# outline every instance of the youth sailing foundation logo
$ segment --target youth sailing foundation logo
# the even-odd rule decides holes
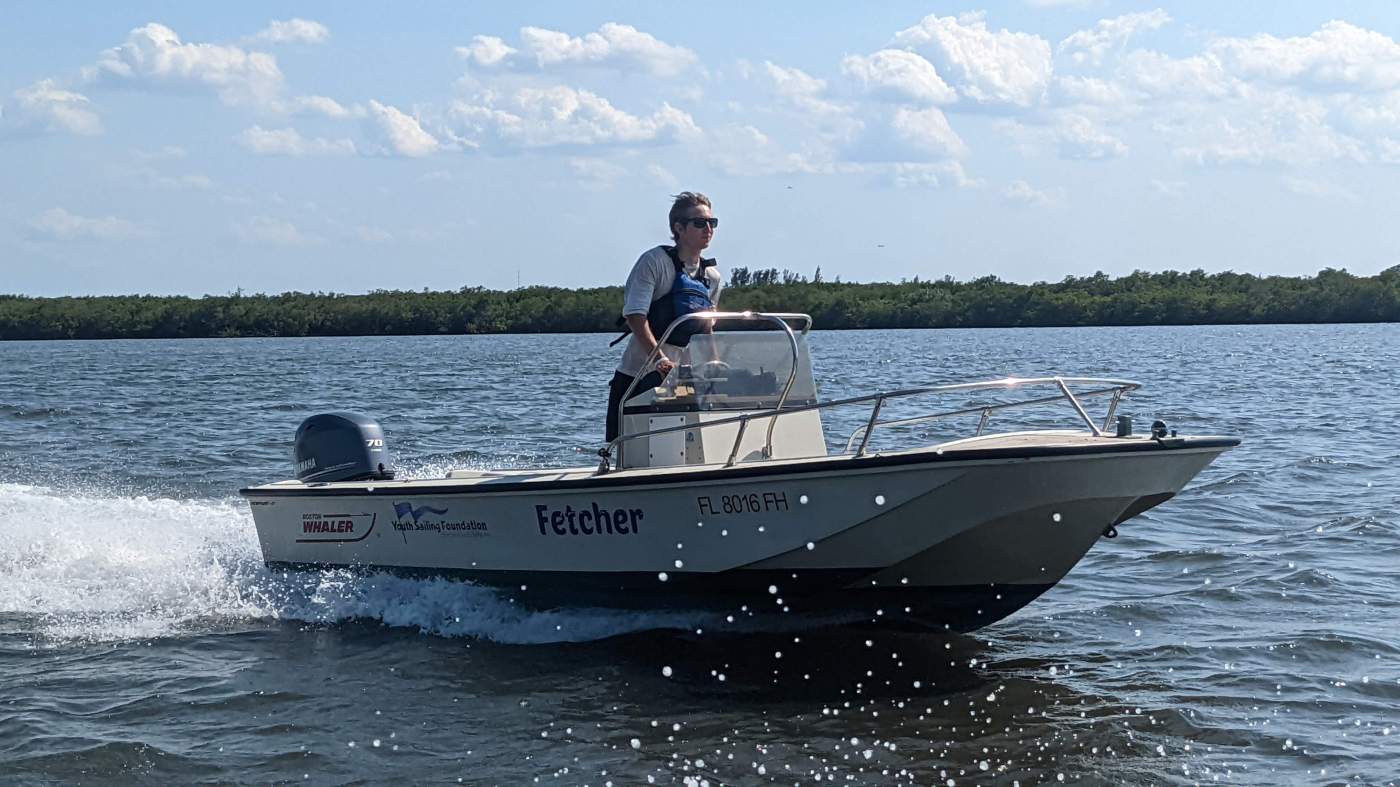
[[[487,523],[473,519],[442,519],[450,514],[450,507],[437,508],[426,504],[415,506],[410,502],[394,502],[395,519],[392,523],[394,530],[403,534],[406,544],[408,532],[434,532],[439,534],[476,537],[489,535]]]
[[[409,516],[416,524],[425,513],[431,513],[440,516],[447,515],[448,509],[444,508],[440,509],[425,505],[421,506],[415,508],[411,503],[405,502],[397,502],[393,504],[396,518],[401,520]]]

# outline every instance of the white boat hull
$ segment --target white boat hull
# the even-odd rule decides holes
[[[772,608],[779,599],[794,612],[851,611],[860,616],[967,630],[995,621],[1024,605],[1058,582],[1112,526],[1169,498],[1236,440],[1225,438],[1125,439],[1061,433],[1026,433],[893,454],[622,471],[599,476],[590,470],[483,473],[436,480],[308,484],[284,482],[247,489],[265,560],[273,565],[336,566],[450,576],[511,588],[518,602],[541,606]]]

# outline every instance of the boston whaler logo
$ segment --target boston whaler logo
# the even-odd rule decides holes
[[[368,536],[374,525],[376,515],[369,513],[303,513],[301,517],[299,538],[295,539],[300,543],[321,542],[352,542],[362,540]]]
[[[473,519],[467,519],[450,516],[450,507],[436,507],[425,504],[416,506],[411,502],[394,502],[395,517],[392,523],[394,530],[403,534],[406,542],[408,532],[432,532],[449,535],[480,537],[490,535],[487,523]]]

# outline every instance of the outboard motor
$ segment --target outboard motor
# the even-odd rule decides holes
[[[314,415],[303,421],[296,432],[293,454],[294,467],[297,479],[304,482],[325,482],[393,479],[394,473],[392,462],[381,427],[372,419],[357,413],[339,412]]]

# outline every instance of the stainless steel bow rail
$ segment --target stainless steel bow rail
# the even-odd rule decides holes
[[[599,452],[606,458],[599,472],[608,472],[611,452],[631,440],[679,431],[695,431],[738,423],[738,428],[732,449],[724,464],[725,468],[735,465],[746,429],[751,421],[769,419],[769,426],[762,455],[771,458],[773,429],[779,416],[871,402],[871,413],[865,424],[855,430],[847,440],[845,452],[864,457],[875,429],[903,426],[974,414],[981,415],[974,436],[982,436],[993,412],[1066,401],[1094,436],[1104,436],[1124,395],[1143,386],[1135,381],[1087,377],[1005,378],[994,380],[903,389],[786,408],[785,403],[796,377],[799,353],[796,336],[788,322],[802,322],[801,333],[805,336],[811,329],[811,317],[805,314],[744,312],[700,312],[681,317],[670,325],[641,368],[650,368],[661,347],[679,326],[690,320],[731,320],[773,323],[786,332],[793,355],[792,368],[775,408],[767,412],[742,414],[734,417],[619,436]],[[880,421],[879,414],[888,401],[924,395],[993,390],[1009,390],[1052,385],[1059,390],[1057,394],[1010,402],[971,406],[910,417]],[[1080,400],[1107,395],[1111,397],[1101,428],[1088,414]],[[623,395],[623,408],[643,374],[639,374]],[[1094,385],[1099,387],[1075,393],[1070,385]]]
[[[875,428],[879,427],[908,425],[965,415],[981,414],[974,436],[982,435],[992,414],[997,411],[1067,401],[1094,436],[1102,436],[1112,422],[1117,408],[1124,394],[1142,387],[1139,382],[1098,378],[1056,376],[1036,378],[1013,378],[911,389],[843,400],[838,403],[853,403],[875,399],[870,421],[856,430],[847,441],[846,452],[850,452],[858,435],[862,438],[856,455],[863,455]],[[1055,384],[1060,394],[1006,403],[982,405],[887,421],[876,421],[884,401],[892,398],[932,393],[985,390],[1008,390],[1022,387]],[[1102,427],[1096,424],[1081,404],[1080,399],[1112,394]],[[1069,385],[1091,385],[1107,386],[1075,394]],[[833,401],[816,405],[839,404]]]

